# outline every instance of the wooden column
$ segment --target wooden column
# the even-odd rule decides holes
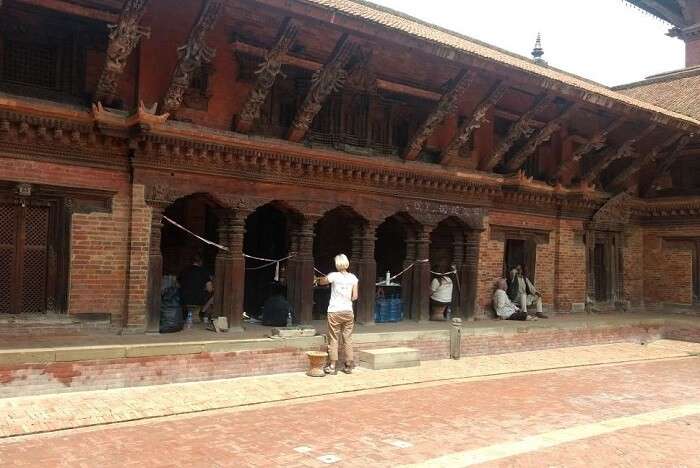
[[[163,261],[161,249],[162,217],[166,206],[159,204],[155,204],[150,206],[152,211],[151,220],[151,229],[149,249],[148,290],[147,295],[148,299],[146,323],[146,333],[159,333],[161,300],[161,287],[163,271]]]
[[[297,247],[296,251],[297,255],[290,260],[290,279],[293,274],[293,278],[290,284],[290,292],[292,299],[291,303],[294,308],[296,316],[301,323],[308,324],[312,322],[313,318],[313,291],[314,265],[313,249],[314,237],[314,226],[320,217],[306,215],[292,234]]]
[[[218,230],[220,243],[229,249],[228,251],[220,250],[216,257],[215,276],[215,316],[227,316],[229,324],[229,332],[242,332],[242,317],[244,305],[245,277],[245,260],[243,256],[243,246],[245,231],[245,222],[248,212],[243,210],[235,210],[227,209],[221,211]]]
[[[376,230],[380,222],[371,221],[362,226],[360,230],[359,243],[359,259],[355,261],[359,280],[359,297],[357,303],[356,314],[356,318],[359,323],[365,324],[374,324],[374,315],[376,288],[377,271],[375,257]]]
[[[464,317],[463,299],[464,295],[463,276],[462,272],[464,263],[465,239],[465,233],[462,228],[458,228],[453,233],[454,237],[452,250],[453,254],[452,259],[452,265],[454,265],[457,271],[456,276],[451,278],[454,282],[452,302],[452,317]]]
[[[430,283],[431,279],[429,255],[430,245],[430,234],[435,227],[423,225],[418,229],[416,239],[416,264],[413,275],[411,308],[414,317],[420,321],[429,320],[430,306],[429,300],[430,294]]]
[[[286,289],[286,293],[288,302],[293,305],[296,303],[296,279],[298,262],[297,262],[296,256],[290,259],[287,264]],[[289,249],[290,255],[293,254],[297,255],[299,251],[299,246],[298,229],[290,229],[290,238]],[[298,313],[295,308],[294,315],[295,323],[300,319]]]
[[[408,318],[417,319],[413,314],[412,303],[413,277],[414,273],[414,269],[408,269],[399,279],[401,286],[401,295],[402,297],[404,317]],[[416,249],[415,234],[409,230],[406,234],[406,255],[402,269],[408,268],[416,260]],[[392,272],[393,275],[399,272]]]

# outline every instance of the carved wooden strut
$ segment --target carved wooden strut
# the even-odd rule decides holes
[[[408,145],[404,153],[404,159],[409,160],[416,160],[418,157],[426,141],[434,132],[441,123],[449,116],[455,113],[459,102],[473,81],[476,76],[474,72],[461,71],[458,76],[454,86],[446,93],[442,97],[433,111],[422,124]]]
[[[570,116],[579,108],[580,103],[575,103],[569,105],[565,111],[556,118],[548,123],[533,137],[525,145],[506,165],[508,171],[516,171],[521,168],[528,158],[544,143],[550,140],[553,134],[561,129]]]
[[[695,135],[693,133],[680,138],[674,149],[661,160],[657,158],[658,166],[655,171],[655,175],[650,182],[648,187],[644,194],[648,196],[652,195],[655,188],[655,182],[660,178],[669,174],[671,168],[675,163],[688,145],[693,139]]]
[[[149,0],[126,0],[117,24],[109,25],[109,43],[107,49],[105,62],[97,86],[94,98],[95,102],[103,101],[107,104],[118,98],[118,81],[124,70],[129,56],[137,46],[142,37],[150,38],[150,28],[139,25]]]
[[[501,162],[503,158],[513,145],[523,136],[530,136],[533,131],[533,123],[536,116],[550,105],[552,101],[547,95],[543,95],[537,100],[536,104],[518,119],[509,129],[507,134],[490,157],[481,163],[481,170],[490,171]]]
[[[330,61],[321,69],[314,73],[310,89],[297,113],[288,133],[288,140],[295,142],[301,141],[310,127],[315,117],[321,109],[323,104],[329,95],[335,91],[341,89],[347,77],[347,72],[346,68],[351,59],[355,54],[358,48],[357,44],[352,42],[346,34],[340,40]]]
[[[630,157],[634,155],[634,145],[647,136],[656,129],[655,123],[648,126],[634,138],[627,141],[616,150],[611,149],[605,152],[599,160],[588,173],[582,177],[582,181],[587,184],[591,184],[597,180],[601,173],[615,161],[619,159]]]
[[[260,66],[256,72],[257,78],[255,85],[241,111],[236,124],[236,131],[246,133],[250,131],[255,121],[259,116],[261,108],[281,71],[285,56],[297,37],[298,31],[298,27],[292,20],[288,20],[282,27],[275,45],[266,55]]]
[[[677,142],[676,149],[682,142],[683,136],[678,132],[671,137],[665,140],[661,143],[655,146],[646,154],[638,157],[616,175],[610,183],[610,187],[621,187],[625,185],[629,186],[634,177],[643,167],[656,161],[663,152],[667,150]],[[686,135],[684,147],[689,139]]]
[[[571,159],[560,166],[555,176],[558,181],[560,179],[564,176],[571,173],[579,163],[580,160],[586,155],[592,152],[602,149],[607,143],[609,135],[621,127],[626,122],[626,117],[618,117],[611,123],[607,127],[593,135],[588,141],[576,149],[573,154]]]
[[[503,97],[509,89],[508,85],[501,82],[496,85],[489,94],[475,109],[470,119],[465,121],[460,127],[453,138],[442,152],[440,162],[443,164],[449,164],[453,157],[459,154],[460,149],[469,141],[474,131],[479,128],[486,120],[489,112]]]
[[[205,41],[206,35],[214,26],[223,8],[224,0],[207,0],[199,17],[191,32],[186,44],[178,48],[178,62],[175,68],[170,85],[163,100],[163,112],[171,113],[177,110],[182,103],[184,94],[190,85],[192,74],[204,64],[209,62],[214,58],[216,50],[207,46]]]

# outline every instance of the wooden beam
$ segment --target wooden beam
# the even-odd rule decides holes
[[[574,103],[567,106],[565,111],[561,113],[558,117],[546,124],[546,126],[539,130],[535,136],[530,138],[523,148],[517,153],[507,162],[506,167],[508,171],[513,172],[519,170],[529,157],[544,143],[550,140],[552,135],[556,132],[559,131],[572,114],[579,108],[580,103]]]
[[[35,6],[51,10],[70,15],[93,19],[99,21],[112,24],[119,20],[119,15],[106,11],[60,0],[15,0],[19,3]],[[3,3],[0,0],[0,5]]]
[[[501,141],[496,149],[490,156],[480,163],[480,169],[486,171],[492,171],[502,160],[511,147],[523,136],[529,136],[533,130],[534,117],[548,107],[552,102],[552,98],[545,93],[536,99],[535,103],[530,109],[517,119],[515,123],[511,125],[506,135]]]
[[[294,142],[301,141],[310,127],[314,118],[321,109],[323,104],[329,95],[336,90],[341,89],[347,76],[346,66],[357,51],[358,46],[350,40],[348,36],[344,35],[337,44],[331,60],[321,69],[314,74],[310,88],[290,127],[287,139]]]
[[[602,156],[589,172],[582,177],[582,181],[588,185],[589,185],[596,181],[602,172],[614,162],[619,159],[630,157],[634,155],[634,145],[654,131],[656,128],[656,124],[650,124],[643,131],[633,138],[628,140],[622,145],[615,150],[612,148],[604,152]]]
[[[431,101],[439,101],[442,95],[436,92],[378,78],[376,80],[376,87],[385,91],[404,95],[408,95]],[[306,70],[315,71],[319,70],[324,66],[321,63],[289,54],[285,54],[281,59],[283,64]],[[231,44],[232,49],[236,52],[256,57],[266,57],[269,52],[266,49],[239,41],[236,41]]]
[[[184,93],[190,85],[192,74],[204,64],[209,62],[214,58],[216,50],[208,46],[205,41],[207,33],[212,30],[223,9],[224,0],[206,0],[199,16],[190,33],[187,43],[178,49],[178,61],[172,76],[171,83],[163,100],[163,112],[171,113],[177,110],[182,103]]]
[[[236,120],[236,131],[243,133],[249,132],[255,121],[259,116],[261,108],[281,71],[283,63],[283,59],[294,42],[298,33],[298,26],[293,20],[287,20],[281,27],[275,46],[268,52],[265,59],[256,72],[257,78],[255,85]]]
[[[487,96],[475,109],[470,118],[463,123],[457,131],[455,135],[442,152],[440,162],[445,165],[450,163],[453,158],[458,155],[461,148],[468,143],[474,131],[479,128],[486,120],[489,112],[503,97],[509,89],[509,84],[502,82],[498,82],[489,92]]]
[[[426,141],[442,123],[446,117],[455,113],[460,100],[475,78],[474,72],[462,70],[455,79],[455,83],[449,91],[442,96],[435,108],[422,124],[407,146],[404,152],[404,159],[411,161],[417,159]]]
[[[140,41],[142,37],[150,38],[150,28],[139,25],[149,0],[126,0],[117,24],[109,25],[109,42],[104,63],[96,89],[94,102],[104,101],[106,105],[118,98],[118,82],[126,66],[127,60]]]
[[[680,143],[675,146],[676,150],[681,146],[684,148],[689,139],[686,135],[684,144],[682,141],[683,137],[682,133],[674,133],[674,135],[660,144],[655,146],[648,152],[644,156],[640,155],[633,160],[629,165],[618,173],[608,185],[613,188],[631,184],[628,183],[632,181],[641,168],[656,161],[661,153],[666,150],[677,142]]]
[[[517,122],[521,119],[523,115],[500,108],[495,107],[493,112],[494,116],[513,122]],[[546,123],[539,120],[532,118],[534,119],[530,119],[530,127],[539,128],[545,127]]]
[[[672,167],[695,136],[694,134],[683,135],[673,150],[660,160],[657,160],[657,166],[655,174],[650,182],[648,187],[644,192],[646,196],[650,196],[653,192],[655,187],[654,183],[660,178],[668,175]]]
[[[590,139],[580,146],[574,151],[571,159],[560,166],[555,176],[556,180],[561,180],[561,178],[571,173],[576,167],[584,156],[592,152],[602,149],[607,143],[609,135],[621,127],[627,121],[626,117],[619,117],[614,120],[602,130],[593,135]]]

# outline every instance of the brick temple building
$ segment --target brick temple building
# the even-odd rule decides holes
[[[108,317],[115,328],[158,331],[162,277],[177,274],[198,251],[215,275],[216,311],[240,328],[242,312],[256,309],[274,269],[246,256],[285,259],[288,295],[303,323],[318,316],[321,292],[313,288],[314,267],[329,272],[334,254],[346,251],[361,282],[358,321],[373,322],[376,278],[414,266],[399,278],[406,319],[427,319],[431,268],[458,268],[455,314],[488,318],[494,279],[519,262],[527,266],[549,309],[562,313],[583,312],[586,307],[692,311],[700,296],[700,139],[698,4],[690,1],[634,2],[675,25],[673,33],[687,42],[688,69],[615,90],[404,15],[357,0],[3,0],[0,7],[0,314],[58,313],[77,318]],[[164,215],[196,234],[226,248],[211,247],[163,219]]]

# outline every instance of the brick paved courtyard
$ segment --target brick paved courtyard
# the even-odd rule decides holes
[[[142,467],[305,466],[466,466],[483,463],[495,466],[700,466],[700,375],[699,344],[661,340],[644,347],[628,343],[509,354],[425,363],[419,368],[387,371],[361,370],[353,375],[312,379],[293,374],[202,383],[4,399],[0,403],[5,438],[0,440],[0,467],[87,467],[138,466]]]

